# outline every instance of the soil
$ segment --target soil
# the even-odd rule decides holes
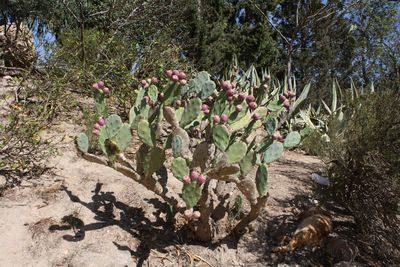
[[[22,182],[20,186],[5,191],[0,198],[0,266],[297,266],[328,266],[333,264],[333,260],[326,256],[326,250],[315,248],[300,248],[294,252],[283,254],[271,252],[272,248],[279,246],[284,236],[289,235],[295,230],[298,223],[296,213],[319,203],[313,197],[311,173],[319,171],[325,166],[318,158],[306,155],[300,151],[287,151],[280,160],[271,165],[269,181],[269,199],[265,211],[240,238],[229,237],[216,244],[203,244],[187,239],[183,231],[175,231],[165,220],[167,207],[158,197],[139,184],[127,178],[110,168],[85,161],[77,155],[73,137],[83,129],[72,120],[66,120],[52,127],[47,134],[57,138],[58,155],[48,160],[47,164],[52,170],[37,179]],[[339,231],[342,218],[336,217],[336,230]]]

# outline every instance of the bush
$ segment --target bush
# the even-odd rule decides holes
[[[346,108],[345,115],[345,121],[340,123],[336,120],[332,120],[329,127],[335,133],[331,135],[331,141],[327,143],[323,152],[324,156],[330,163],[328,172],[332,183],[329,191],[332,197],[351,210],[364,240],[374,249],[376,254],[387,260],[398,253],[400,242],[400,222],[399,218],[400,190],[400,95],[393,93],[363,95],[357,99]]]

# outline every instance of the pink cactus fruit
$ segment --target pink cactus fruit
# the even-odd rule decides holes
[[[230,81],[223,81],[221,85],[221,87],[224,91],[228,91],[228,90],[232,89],[232,85],[231,85]]]
[[[100,133],[101,132],[97,129],[93,129],[92,134],[93,132],[93,134],[98,136]]]
[[[296,95],[296,93],[292,91],[288,91],[287,93],[288,93],[289,98],[295,97]]]
[[[266,82],[267,81],[271,81],[271,75],[269,74],[268,73],[265,77]]]
[[[238,98],[242,101],[244,101],[246,99],[246,95],[243,93],[239,93]]]
[[[277,131],[273,134],[272,135],[272,140],[281,140],[282,138],[282,136],[280,132],[278,131]]]
[[[197,182],[201,185],[203,185],[206,181],[206,177],[203,175],[199,175],[198,179],[197,177]]]
[[[99,89],[102,89],[104,86],[104,82],[102,81],[98,81],[97,84]]]
[[[180,107],[182,105],[182,101],[178,99],[178,100],[175,101],[175,105],[178,107]]]
[[[190,220],[192,218],[193,214],[193,213],[192,209],[188,209],[184,211],[184,215],[186,219]]]
[[[108,95],[110,93],[110,89],[108,87],[104,87],[102,90],[105,95]]]
[[[215,125],[216,124],[220,123],[221,119],[220,120],[220,116],[216,115],[213,117],[213,121]]]
[[[252,117],[254,120],[258,120],[262,117],[257,113],[255,112]]]
[[[235,108],[235,109],[237,112],[241,112],[243,110],[242,105],[237,105]]]
[[[228,115],[224,114],[223,113],[220,117],[220,119],[222,123],[226,123],[228,120]]]
[[[153,77],[152,76],[151,81],[153,84],[157,84],[159,81],[157,77]]]
[[[99,88],[98,83],[94,83],[92,86],[92,89],[95,91],[99,90]]]
[[[172,78],[173,72],[172,70],[166,70],[165,73],[167,77]]]
[[[173,70],[172,73],[172,75],[174,75],[178,76],[180,72],[178,71],[180,70]]]
[[[162,92],[161,91],[158,95],[158,99],[161,100],[165,99],[164,98],[164,93]]]
[[[181,85],[183,86],[187,84],[187,80],[185,79],[181,79],[180,82]]]
[[[228,89],[226,92],[229,98],[230,95],[230,97],[234,96],[235,92],[233,89]]]
[[[178,73],[179,80],[180,78],[182,80],[187,78],[187,74],[186,76],[185,72],[182,71]]]
[[[288,92],[284,92],[283,95],[287,98],[289,98],[289,96]]]
[[[179,81],[179,77],[176,75],[172,75],[172,81],[174,82],[178,82]]]
[[[255,101],[255,97],[252,95],[248,95],[246,98],[246,102],[249,103],[254,102]]]
[[[289,99],[287,99],[283,102],[283,106],[287,109],[291,108],[290,107],[290,103]]]
[[[279,97],[279,101],[283,103],[287,98],[283,95],[280,95]]]
[[[207,104],[203,104],[202,107],[202,111],[205,112],[207,110],[209,110],[209,106]]]
[[[190,177],[192,181],[194,181],[198,179],[200,175],[198,171],[194,170],[193,169],[190,173]]]
[[[190,184],[191,182],[191,180],[189,176],[187,175],[183,177],[183,183],[186,184]]]
[[[148,102],[149,104],[150,99],[149,96],[144,96],[143,98],[147,104]]]
[[[100,130],[102,126],[98,123],[98,122],[94,124],[93,128],[97,130]]]
[[[253,110],[255,110],[257,107],[257,103],[255,102],[251,102],[248,104],[250,109]]]
[[[198,211],[194,211],[192,214],[192,218],[196,220],[197,220],[201,217],[201,213]]]
[[[102,117],[101,116],[97,122],[100,126],[104,126],[106,123],[105,119]]]

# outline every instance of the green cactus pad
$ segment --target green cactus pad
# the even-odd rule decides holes
[[[129,123],[132,127],[132,124],[136,117],[136,111],[135,107],[132,107],[129,112]]]
[[[85,133],[81,133],[77,136],[76,141],[77,145],[79,150],[82,152],[87,153],[89,148],[89,141],[88,137]]]
[[[247,150],[247,146],[244,142],[240,141],[231,145],[226,152],[227,160],[229,164],[237,163],[241,161],[244,157],[246,154]]]
[[[184,128],[195,120],[196,120],[199,115],[201,111],[202,102],[200,98],[195,98],[191,100],[190,100],[186,107],[181,119],[180,124],[182,128]]]
[[[171,146],[173,154],[174,157],[178,157],[180,156],[182,151],[183,141],[181,137],[177,135],[174,135],[171,140]]]
[[[106,120],[106,128],[108,136],[108,138],[112,138],[113,137],[117,134],[119,130],[122,126],[123,124],[121,118],[117,115],[110,115]]]
[[[124,151],[129,145],[132,139],[132,135],[130,130],[130,126],[127,124],[125,122],[119,130],[117,134],[113,139],[118,147],[120,151]]]
[[[106,100],[103,94],[101,93],[95,95],[95,106],[96,114],[99,116],[105,116],[107,113],[107,107]]]
[[[260,196],[265,196],[267,193],[267,187],[268,175],[268,171],[267,164],[263,164],[259,166],[256,173],[256,187],[258,192]]]
[[[275,101],[272,101],[268,104],[267,109],[272,112],[278,112],[284,110],[284,108],[281,103],[280,104],[278,100],[273,100]]]
[[[180,90],[180,85],[176,83],[170,83],[167,87],[164,94],[164,98],[165,100],[163,102],[165,106],[169,106],[180,96],[181,88]]]
[[[213,134],[212,132],[214,144],[222,151],[225,151],[227,148],[229,144],[230,136],[230,134],[226,126],[222,125],[218,125],[213,128]]]
[[[181,121],[183,114],[185,109],[182,107],[181,107],[175,110],[175,112],[176,116],[178,121]]]
[[[165,159],[165,155],[164,150],[158,147],[154,147],[149,150],[149,151],[146,156],[145,154],[143,166],[144,168],[144,172],[146,176],[149,176],[161,168],[164,163]]]
[[[150,99],[153,103],[157,102],[158,98],[158,90],[156,86],[154,85],[152,85],[148,88],[148,92],[147,92]]]
[[[201,197],[202,193],[202,189],[200,185],[199,186],[197,182],[193,182],[187,185],[184,185],[182,192],[182,198],[186,204],[186,206],[188,209],[192,208],[197,204]]]
[[[176,116],[175,110],[171,107],[164,107],[163,110],[163,114],[165,119],[170,125],[174,127],[178,127],[179,125],[179,121]]]
[[[244,116],[239,120],[231,124],[230,127],[231,132],[233,132],[246,128],[247,126],[252,120],[251,116],[249,112],[247,112],[245,116]]]
[[[283,154],[284,148],[282,144],[282,143],[275,141],[268,147],[264,154],[264,162],[266,163],[270,163],[276,160]]]
[[[271,117],[269,117],[265,123],[265,127],[267,131],[269,134],[270,135],[274,134],[275,133],[277,129],[276,128],[278,123],[276,119]]]
[[[153,130],[151,128],[147,120],[141,120],[138,124],[138,135],[142,142],[151,147],[154,147],[155,145],[155,134]]]
[[[260,106],[262,107],[259,107],[254,111],[259,114],[262,119],[266,119],[268,114],[268,109],[266,107]]]
[[[296,146],[300,143],[301,139],[301,136],[299,132],[295,131],[291,132],[286,136],[284,143],[284,147],[287,148],[292,148]]]
[[[206,99],[208,96],[212,95],[215,90],[216,86],[214,82],[210,80],[210,75],[205,71],[203,71],[198,73],[196,77],[188,81],[189,92],[195,92],[196,94],[200,93],[202,99]]]
[[[105,144],[105,141],[109,138],[106,127],[104,127],[100,130],[99,139],[98,139],[100,147],[104,154],[108,156],[107,151]]]
[[[246,175],[251,172],[252,169],[255,164],[255,155],[253,151],[251,149],[240,162],[240,164],[239,162],[241,174],[245,176]]]
[[[185,159],[180,157],[173,159],[171,170],[172,169],[173,176],[180,180],[182,180],[185,175],[189,175],[189,167],[188,167]]]
[[[135,107],[139,108],[142,104],[143,99],[145,95],[146,91],[142,88],[141,90],[140,88],[137,92],[136,100],[135,103]]]

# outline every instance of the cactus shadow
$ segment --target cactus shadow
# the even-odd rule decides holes
[[[68,234],[63,235],[63,239],[69,242],[81,242],[85,237],[86,232],[93,231],[112,226],[117,226],[137,239],[140,243],[135,251],[126,246],[113,242],[116,247],[121,250],[128,250],[132,255],[138,259],[137,266],[141,266],[145,260],[149,257],[151,249],[156,248],[160,250],[169,245],[176,243],[176,239],[177,235],[171,225],[166,222],[159,216],[162,210],[167,208],[163,203],[156,199],[147,199],[147,201],[155,207],[154,217],[157,218],[155,222],[148,219],[145,214],[143,208],[132,207],[120,201],[118,201],[113,192],[106,192],[102,191],[102,183],[97,183],[90,201],[86,202],[81,199],[65,186],[61,188],[68,196],[72,202],[79,204],[91,211],[94,215],[95,223],[86,224],[76,215],[68,215],[63,217],[60,224],[50,226],[48,230],[52,232],[59,231],[67,231],[70,233],[72,229],[74,234]]]

